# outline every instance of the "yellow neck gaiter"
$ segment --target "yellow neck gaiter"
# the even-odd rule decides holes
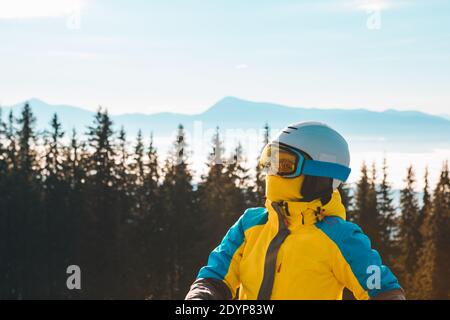
[[[345,220],[346,216],[345,207],[343,206],[339,191],[335,190],[333,193],[330,201],[324,205],[322,204],[320,198],[309,202],[301,202],[302,196],[300,192],[302,184],[304,180],[304,176],[289,179],[276,176],[266,176],[266,198],[267,196],[266,206],[270,213],[275,214],[271,204],[273,202],[283,202],[285,207],[289,210],[282,210],[286,220],[290,225],[310,225],[316,222],[326,216],[338,216]]]
[[[269,175],[266,178],[266,198],[274,202],[285,201],[297,201],[303,197],[300,192],[304,179],[304,175],[294,178],[284,178],[279,176]]]

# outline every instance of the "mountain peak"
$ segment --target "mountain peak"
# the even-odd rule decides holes
[[[52,105],[46,102],[41,99],[34,97],[33,97],[25,101],[27,102],[34,107],[45,106]]]
[[[214,117],[218,119],[223,119],[223,117],[229,118],[230,116],[234,117],[238,114],[244,112],[249,112],[252,106],[256,106],[258,104],[253,102],[245,100],[232,96],[226,96],[218,101],[201,115],[209,117]]]
[[[214,104],[213,107],[216,105],[227,104],[234,103],[238,103],[249,102],[249,101],[236,97],[232,96],[225,96]]]
[[[48,107],[52,105],[46,102],[41,99],[35,97],[31,97],[31,98],[25,100],[14,105],[13,104],[13,108],[19,107],[20,108],[24,106],[27,102],[33,109],[35,108]]]
[[[41,99],[40,99],[36,97],[32,97],[29,99],[25,101],[31,102],[46,103],[46,102]]]

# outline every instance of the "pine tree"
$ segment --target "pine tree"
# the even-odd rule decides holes
[[[26,103],[23,108],[20,116],[17,120],[18,127],[17,134],[17,175],[15,176],[13,208],[8,209],[14,212],[13,224],[15,228],[20,228],[23,232],[15,236],[14,245],[17,252],[16,268],[17,276],[17,292],[18,298],[29,298],[38,296],[45,287],[32,285],[33,282],[43,284],[42,275],[46,274],[42,258],[39,254],[42,244],[42,212],[39,207],[38,180],[40,172],[38,167],[35,148],[36,140],[34,128],[36,120],[32,112],[30,105]],[[27,268],[30,264],[35,266],[31,272]]]
[[[6,143],[7,141],[7,126],[5,122],[3,121],[2,110],[1,105],[0,108],[0,192],[3,191],[2,186],[4,185],[6,177],[8,173],[8,156]],[[1,199],[0,197],[0,211],[1,209]],[[5,193],[0,193],[0,194],[4,194]]]
[[[422,200],[422,205],[418,214],[415,228],[419,231],[416,234],[417,238],[416,240],[418,249],[417,258],[418,256],[415,266],[414,271],[411,278],[409,299],[427,299],[432,293],[432,285],[428,275],[423,273],[427,271],[421,267],[427,265],[432,268],[429,261],[425,261],[424,258],[427,259],[434,255],[433,245],[431,242],[428,246],[425,239],[429,238],[426,231],[428,227],[425,222],[430,220],[430,216],[432,213],[432,206],[431,195],[429,191],[429,178],[428,167],[425,167],[424,184]],[[427,252],[429,250],[432,256]]]
[[[367,196],[370,187],[367,166],[365,162],[363,162],[360,170],[361,174],[360,178],[356,184],[355,189],[353,201],[353,210],[351,211],[352,215],[350,215],[348,220],[356,223],[360,223],[361,213],[367,210],[368,206],[367,201]]]
[[[134,149],[134,163],[133,161],[134,174],[136,178],[136,181],[135,181],[138,185],[142,185],[145,178],[145,173],[144,168],[145,170],[144,157],[144,151],[145,153],[143,139],[141,130],[138,130],[138,132]]]
[[[422,205],[420,209],[419,214],[417,221],[417,227],[420,232],[418,234],[420,237],[418,241],[420,246],[424,245],[423,244],[423,240],[425,231],[423,229],[423,225],[426,218],[430,213],[432,206],[431,195],[429,191],[429,177],[428,166],[425,170],[424,179],[424,184],[422,200]]]
[[[34,126],[36,121],[36,119],[33,114],[30,105],[26,103],[22,111],[21,117],[17,121],[19,127],[18,136],[19,150],[18,155],[19,159],[18,160],[20,171],[24,178],[28,180],[32,179],[34,171],[36,164],[36,154],[33,148],[36,143],[35,138]]]
[[[145,199],[145,214],[142,218],[141,226],[143,242],[146,244],[143,247],[143,256],[146,257],[145,264],[144,277],[149,280],[144,287],[145,297],[151,299],[159,299],[163,297],[166,290],[167,290],[164,275],[167,275],[166,252],[166,248],[157,244],[168,242],[168,227],[166,223],[168,221],[165,216],[165,209],[162,197],[163,197],[160,186],[160,169],[157,150],[154,145],[154,139],[152,133],[150,139],[146,154],[146,164],[144,169],[145,175],[144,174],[143,192]]]
[[[52,298],[61,297],[66,288],[64,285],[64,275],[57,270],[63,270],[68,260],[66,242],[66,235],[71,226],[65,225],[68,221],[66,216],[67,212],[66,199],[68,196],[68,189],[64,180],[63,151],[61,140],[64,135],[61,124],[56,114],[54,114],[50,123],[51,131],[44,132],[44,144],[45,148],[43,178],[43,202],[45,210],[43,212],[44,234],[47,240],[42,249],[47,258],[48,297]]]
[[[137,180],[137,176],[129,164],[129,160],[135,155],[130,155],[126,132],[123,126],[119,130],[114,149],[115,167],[114,171],[115,181],[114,192],[116,193],[115,220],[115,233],[112,235],[115,239],[115,246],[116,254],[112,259],[116,260],[115,271],[117,281],[121,283],[126,283],[127,285],[120,285],[120,289],[116,294],[119,296],[130,294],[128,290],[124,289],[128,286],[127,279],[130,273],[137,275],[138,272],[133,264],[136,260],[134,255],[138,254],[135,247],[130,249],[127,240],[135,234],[134,230],[127,230],[128,225],[122,223],[131,220],[138,214],[137,209],[140,204],[140,199],[137,197],[141,187]]]
[[[87,236],[86,231],[90,225],[87,216],[88,212],[86,204],[87,193],[86,188],[87,173],[89,165],[88,160],[88,153],[85,142],[79,140],[76,130],[73,128],[70,136],[69,145],[64,148],[65,155],[63,164],[64,170],[64,180],[67,186],[68,192],[66,207],[66,225],[70,227],[66,231],[65,241],[67,248],[67,265],[82,265],[82,257],[84,253],[83,246],[83,239]],[[83,291],[75,290],[64,293],[68,299],[87,298]]]
[[[233,209],[230,202],[230,191],[233,192],[236,187],[234,183],[234,178],[226,172],[225,148],[221,139],[219,129],[217,128],[211,142],[212,150],[208,158],[207,167],[207,174],[202,176],[202,180],[198,187],[200,198],[200,206],[203,212],[207,225],[203,227],[208,230],[211,234],[209,246],[211,247],[217,244],[222,238],[231,219],[230,215],[234,217]]]
[[[145,203],[146,201],[144,189],[145,170],[144,157],[144,144],[141,130],[138,130],[138,132],[135,143],[133,147],[133,151],[131,155],[128,155],[125,145],[124,147],[122,142],[119,147],[121,155],[127,154],[124,160],[120,161],[124,177],[120,179],[123,180],[125,184],[123,188],[132,199],[132,203],[130,203],[130,215],[126,218],[133,220],[138,220],[145,215]],[[129,156],[131,161],[128,166],[127,163]],[[122,136],[121,132],[118,136]]]
[[[158,213],[162,210],[161,205],[161,196],[159,188],[161,175],[157,150],[154,145],[154,141],[153,134],[151,134],[150,141],[147,149],[146,158],[146,163],[142,160],[144,167],[142,168],[143,178],[144,195],[147,203],[147,209],[146,207],[147,214],[152,215],[155,219],[160,215],[156,213]],[[136,152],[141,152],[140,144],[138,143],[136,147]],[[155,229],[157,226],[157,220],[155,220],[154,223]],[[144,152],[143,148],[142,152]]]
[[[5,138],[7,142],[6,154],[7,158],[7,162],[10,172],[17,173],[18,166],[17,161],[17,140],[15,124],[15,119],[12,111],[11,110],[8,116],[8,121],[6,125],[5,134]]]
[[[380,237],[379,250],[385,264],[389,266],[393,265],[394,258],[397,254],[394,241],[397,230],[395,229],[396,225],[396,210],[393,201],[391,184],[388,180],[388,167],[386,158],[383,159],[382,178],[378,193],[378,209],[380,222]]]
[[[10,111],[6,122],[1,121],[1,134],[0,139],[4,140],[2,155],[4,167],[0,180],[0,214],[3,220],[2,226],[6,229],[1,234],[4,247],[2,251],[1,261],[3,261],[2,265],[5,269],[2,273],[3,277],[2,282],[4,284],[0,293],[0,298],[11,299],[16,299],[22,294],[21,287],[20,271],[18,266],[20,258],[21,243],[17,241],[18,233],[24,226],[19,224],[19,217],[16,188],[18,183],[17,164],[17,156],[15,120],[12,111]]]
[[[249,183],[249,170],[245,166],[245,158],[244,158],[242,145],[239,142],[225,168],[225,175],[224,179],[227,183],[224,187],[224,192],[228,197],[228,205],[230,211],[227,215],[227,220],[226,225],[232,225],[249,205],[252,198],[253,187]]]
[[[236,186],[244,190],[247,186],[249,175],[249,170],[245,166],[245,161],[243,149],[242,144],[238,143],[226,167],[227,172],[234,181]]]
[[[113,133],[112,123],[107,112],[99,108],[95,116],[93,125],[89,127],[88,136],[89,145],[93,151],[91,158],[91,175],[93,179],[92,181],[97,187],[110,188],[115,185],[113,168],[115,167],[114,159],[115,153],[113,149],[112,140]],[[108,193],[103,192],[101,196],[107,197]]]
[[[378,198],[377,174],[376,165],[374,161],[372,164],[371,173],[369,193],[367,194],[368,200],[368,211],[364,213],[367,223],[365,227],[366,232],[370,239],[373,247],[378,250],[382,247],[381,239],[382,227],[380,226],[381,222],[380,216],[378,210]]]
[[[212,149],[208,157],[207,168],[207,174],[202,176],[202,181],[199,187],[199,191],[204,202],[203,205],[208,206],[208,211],[215,211],[218,217],[224,218],[226,214],[225,210],[223,208],[223,197],[226,195],[223,189],[225,181],[225,166],[224,164],[226,161],[224,157],[225,151],[220,135],[219,128],[216,128],[216,131],[211,141]]]
[[[398,269],[402,271],[399,276],[408,295],[412,294],[412,289],[413,277],[418,256],[419,244],[418,240],[420,239],[419,232],[417,228],[417,221],[419,214],[419,208],[415,190],[415,175],[413,167],[411,166],[407,168],[406,186],[401,190],[400,205],[401,215],[399,223],[399,232],[398,237],[399,242],[400,256],[398,260]]]
[[[6,123],[3,122],[2,111],[1,105],[0,107],[0,186],[2,182],[2,180],[6,175],[8,170],[6,146],[5,145],[7,128]]]
[[[0,299],[9,297],[9,289],[11,285],[9,279],[9,273],[10,269],[9,260],[9,214],[7,211],[7,200],[4,198],[8,197],[8,171],[6,141],[6,125],[3,121],[2,110],[0,106],[0,196],[0,261],[4,261],[0,265],[0,284]]]
[[[71,134],[69,147],[65,148],[65,160],[64,171],[66,175],[65,179],[68,183],[72,191],[81,192],[82,186],[86,180],[86,173],[85,168],[87,165],[87,155],[86,144],[78,140],[77,130],[74,127]]]
[[[45,132],[45,145],[47,149],[45,156],[45,168],[46,174],[48,178],[62,179],[63,166],[62,165],[62,144],[60,140],[62,139],[65,133],[62,129],[62,126],[60,122],[56,113],[55,113],[50,123],[52,130],[51,132]]]
[[[124,195],[127,191],[129,181],[128,180],[128,162],[129,154],[127,149],[128,145],[126,134],[124,127],[122,126],[118,134],[117,141],[117,145],[115,146],[116,152],[114,152],[116,160],[117,167],[116,177],[117,181],[116,182],[118,191],[123,193]]]
[[[450,298],[450,283],[448,275],[448,271],[450,268],[450,238],[449,234],[450,226],[450,181],[448,167],[448,162],[444,162],[439,181],[434,191],[432,207],[422,208],[424,215],[425,213],[423,224],[421,229],[422,233],[423,245],[420,251],[419,258],[414,276],[412,290],[413,298],[422,299],[441,299],[445,300]]]
[[[2,109],[0,105],[0,192],[4,190],[2,190],[3,180],[5,179],[8,172],[7,153],[7,149],[5,143],[7,140],[6,136],[7,128],[6,123],[4,123],[2,113]],[[1,205],[1,198],[0,201],[0,209],[2,208]]]
[[[367,235],[371,241],[373,247],[378,250],[382,246],[380,238],[381,234],[381,230],[379,214],[377,208],[378,205],[377,200],[377,195],[378,191],[376,182],[377,178],[375,164],[372,164],[371,176],[369,177],[368,169],[364,162],[361,169],[361,177],[356,186],[354,205],[353,216],[350,220],[358,223],[361,228]]]
[[[259,159],[260,155],[258,155],[257,162],[255,169],[255,189],[253,202],[253,206],[264,206],[265,200],[265,175],[259,165]],[[263,146],[261,152],[265,146],[270,142],[270,128],[267,122],[264,127],[263,140]]]
[[[87,219],[88,228],[83,249],[87,253],[83,256],[88,259],[90,274],[85,275],[86,287],[91,291],[86,293],[93,298],[112,298],[117,296],[119,283],[109,281],[118,271],[120,264],[118,252],[121,215],[120,205],[117,188],[117,173],[118,169],[115,164],[116,152],[112,141],[114,133],[111,120],[107,112],[100,108],[94,118],[94,122],[88,129],[88,142],[92,151],[89,160],[89,174],[87,178]],[[108,266],[106,269],[99,266],[103,265]],[[90,244],[96,242],[96,247]]]
[[[188,167],[188,159],[187,144],[185,138],[184,126],[179,125],[176,140],[173,146],[173,149],[166,161],[165,170],[165,176],[162,187],[165,221],[161,224],[161,228],[165,231],[164,238],[167,247],[166,254],[160,257],[166,262],[167,292],[167,298],[182,298],[194,276],[195,270],[194,266],[196,257],[192,253],[197,245],[197,227],[199,223],[196,207],[196,200],[194,191],[192,185],[192,175]]]
[[[160,172],[158,158],[157,150],[154,145],[154,141],[153,134],[151,134],[150,141],[147,153],[148,163],[147,167],[148,167],[147,173],[145,179],[146,189],[149,195],[151,195],[153,191],[157,190],[159,184],[160,176]]]

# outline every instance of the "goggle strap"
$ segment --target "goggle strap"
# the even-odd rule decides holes
[[[302,174],[306,175],[324,177],[332,178],[340,180],[344,182],[346,181],[351,171],[351,169],[345,166],[338,164],[329,162],[325,162],[316,160],[306,160],[305,158],[302,170]]]

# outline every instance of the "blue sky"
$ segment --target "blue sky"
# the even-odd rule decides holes
[[[63,103],[95,109],[99,105],[107,106],[111,113],[168,111],[190,113],[201,112],[223,97],[230,95],[252,100],[274,102],[296,106],[328,108],[414,109],[437,114],[450,112],[450,1],[440,0],[329,0],[301,1],[173,0],[169,1],[129,0],[0,0],[0,104],[13,104],[31,97],[38,97],[50,103]]]

